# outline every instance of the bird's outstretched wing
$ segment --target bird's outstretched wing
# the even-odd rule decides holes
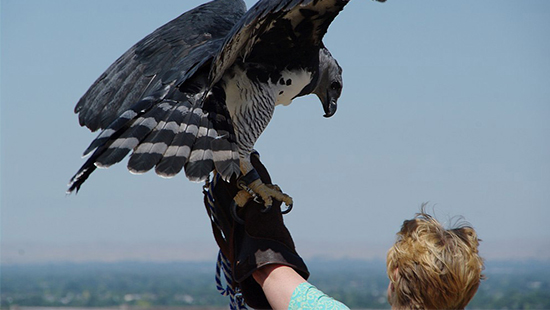
[[[293,50],[298,45],[321,46],[323,37],[326,33],[330,24],[350,0],[265,0],[259,2],[248,10],[227,36],[225,41],[214,61],[210,72],[211,84],[216,83],[227,69],[233,64],[238,57],[247,58],[260,42],[264,45],[270,45],[262,47],[262,54],[271,49],[272,53],[264,54],[263,59],[277,58],[277,54],[281,54],[289,50]],[[283,46],[280,45],[280,39],[284,40]],[[278,37],[276,41],[272,39]]]
[[[138,101],[158,90],[164,85],[172,83],[174,79],[181,79],[189,71],[197,68],[196,59],[190,59],[186,57],[192,50],[214,39],[224,38],[246,11],[246,6],[242,0],[217,0],[202,5],[181,15],[153,32],[133,46],[110,66],[93,84],[75,106],[75,113],[79,113],[79,123],[93,131],[107,128],[114,120]]]
[[[236,149],[230,117],[225,107],[212,102],[202,102],[202,96],[192,96],[205,91],[208,84],[206,79],[210,64],[223,42],[225,37],[246,11],[246,6],[242,0],[215,0],[187,12],[161,27],[134,45],[100,76],[76,105],[75,112],[79,114],[80,124],[92,130],[104,129],[85,151],[84,156],[92,154],[70,181],[68,192],[77,191],[97,166],[107,167],[122,160],[131,150],[135,148],[128,166],[131,171],[138,173],[147,171],[156,165],[157,173],[164,176],[173,176],[179,172],[191,156],[198,162],[203,159],[210,163],[215,159],[219,162],[219,169],[229,174],[234,170]],[[213,166],[190,164],[188,177],[197,180],[212,171]],[[179,87],[192,77],[196,79],[180,91]],[[218,129],[217,133],[212,131],[213,122]],[[198,73],[203,67],[207,68],[205,74]],[[213,154],[210,146],[205,144],[212,145],[217,152]],[[224,138],[210,141],[220,136]]]

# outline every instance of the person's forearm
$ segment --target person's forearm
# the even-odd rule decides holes
[[[256,270],[253,274],[254,279],[257,281],[262,288],[271,306],[275,309],[287,309],[294,291],[298,285],[307,281],[302,277],[292,268],[287,266],[274,264],[276,265],[268,265]]]

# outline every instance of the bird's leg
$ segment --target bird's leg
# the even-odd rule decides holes
[[[243,189],[242,189],[235,195],[234,200],[237,206],[242,207],[253,197],[247,190]]]
[[[241,207],[245,205],[252,196],[247,191],[247,189],[261,198],[264,202],[264,206],[268,209],[272,206],[273,199],[283,202],[288,206],[291,207],[293,202],[291,197],[283,193],[278,185],[266,184],[262,182],[258,174],[252,165],[249,159],[244,161],[242,157],[240,163],[240,168],[243,176],[240,178],[239,183],[244,189],[239,192],[235,198],[237,205]],[[259,156],[254,154],[250,156]]]

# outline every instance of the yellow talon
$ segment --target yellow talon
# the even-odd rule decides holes
[[[273,205],[273,199],[283,202],[289,207],[291,207],[293,203],[292,198],[286,194],[283,193],[279,186],[275,185],[267,184],[263,183],[255,171],[254,171],[258,178],[248,184],[244,181],[246,187],[261,198],[264,202],[264,206],[268,209]],[[252,196],[249,192],[241,191],[237,195],[234,199],[238,206],[244,206]],[[242,175],[246,177],[254,168],[249,160],[241,160],[241,169]],[[254,156],[258,156],[256,153]]]
[[[246,204],[250,199],[252,197],[250,193],[249,193],[245,190],[241,190],[235,195],[234,200],[238,207],[244,207]]]
[[[264,202],[265,207],[271,207],[273,199],[284,202],[288,206],[292,205],[293,202],[291,197],[286,194],[282,193],[281,189],[276,185],[271,185],[265,184],[258,179],[248,185],[249,188],[260,196]]]

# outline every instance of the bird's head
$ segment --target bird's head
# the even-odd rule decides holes
[[[330,117],[335,114],[337,107],[337,101],[341,94],[342,88],[343,88],[342,69],[337,62],[326,48],[322,47],[319,53],[319,75],[318,82],[313,91],[321,101],[324,109],[325,114],[324,117]]]

